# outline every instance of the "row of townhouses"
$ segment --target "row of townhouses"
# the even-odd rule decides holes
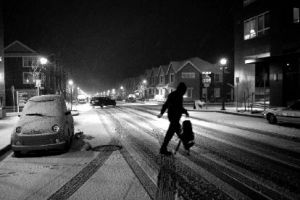
[[[239,104],[247,104],[254,103],[266,106],[286,106],[300,98],[300,8],[300,0],[281,1],[263,0],[240,0],[236,5],[234,19],[234,53],[233,58],[227,58],[230,62],[228,67],[232,69],[233,75],[225,73],[225,95],[227,100],[233,100]],[[182,61],[174,62],[147,70],[144,76],[133,79],[127,79],[122,84],[128,85],[131,89],[140,91],[144,89],[144,96],[149,98],[164,99],[169,92],[175,89],[176,84],[181,81],[187,82],[188,90],[185,100],[190,100],[206,98],[210,101],[216,101],[220,100],[222,89],[220,85],[223,79],[223,74],[220,74],[219,65],[214,65],[202,60],[199,58],[192,58]],[[142,84],[143,77],[147,79],[147,85]],[[210,82],[209,86],[206,82]]]
[[[197,99],[201,99],[213,102],[221,100],[222,96],[221,92],[223,84],[223,78],[228,77],[228,73],[223,73],[218,64],[212,64],[197,57],[193,57],[182,61],[172,61],[167,65],[163,65],[146,70],[144,74],[137,78],[127,79],[122,83],[127,90],[127,93],[138,93],[139,96],[143,98],[156,100],[160,101],[164,101],[169,93],[175,90],[177,86],[180,82],[184,82],[187,86],[187,91],[184,97],[184,101],[193,101]],[[233,91],[227,84],[226,91],[226,96],[227,100],[232,101],[233,99]],[[229,84],[229,79],[225,81]]]

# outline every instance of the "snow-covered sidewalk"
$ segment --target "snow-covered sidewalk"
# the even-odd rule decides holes
[[[1,155],[7,151],[9,149],[10,141],[11,134],[18,120],[18,113],[7,113],[5,118],[0,119],[0,155]]]

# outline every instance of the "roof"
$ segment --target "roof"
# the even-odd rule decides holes
[[[178,67],[176,72],[177,72],[183,68],[183,67],[189,63],[197,70],[200,72],[205,72],[220,73],[219,67],[215,64],[210,63],[204,60],[199,58],[200,57],[192,57],[194,58],[190,58],[184,61],[183,62],[180,66],[181,67]]]
[[[167,73],[169,72],[170,68],[174,68],[173,69],[176,73],[178,70],[184,62],[185,61],[171,61],[168,66]]]
[[[37,52],[21,42],[17,40],[13,42],[4,48],[4,52],[7,53],[37,53]]]
[[[153,68],[152,67],[153,76],[158,76],[159,68],[157,67]]]
[[[161,71],[163,71],[164,74],[166,74],[168,69],[169,65],[160,65],[159,69],[159,73]]]

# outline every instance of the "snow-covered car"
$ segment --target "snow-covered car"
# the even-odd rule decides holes
[[[17,157],[19,155],[23,152],[26,152],[34,150],[48,150],[52,149],[63,150],[68,150],[71,144],[74,134],[74,123],[71,111],[67,109],[64,98],[59,95],[44,95],[40,96],[36,96],[29,99],[24,108],[20,116],[20,118],[11,136],[11,147]]]
[[[283,122],[287,123],[300,124],[300,100],[298,100],[291,105],[287,107],[279,107],[266,109],[266,111],[264,111],[264,116],[268,121],[268,122],[272,124],[276,124],[278,122]]]

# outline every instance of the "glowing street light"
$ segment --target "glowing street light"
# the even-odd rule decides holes
[[[39,96],[41,84],[41,79],[39,79],[40,72],[45,66],[48,62],[48,59],[44,57],[40,57],[38,60],[37,64],[32,66],[33,70],[33,74],[35,78],[35,81],[37,89],[37,96]]]
[[[40,64],[44,65],[48,63],[48,59],[44,57],[41,57],[39,58]]]

